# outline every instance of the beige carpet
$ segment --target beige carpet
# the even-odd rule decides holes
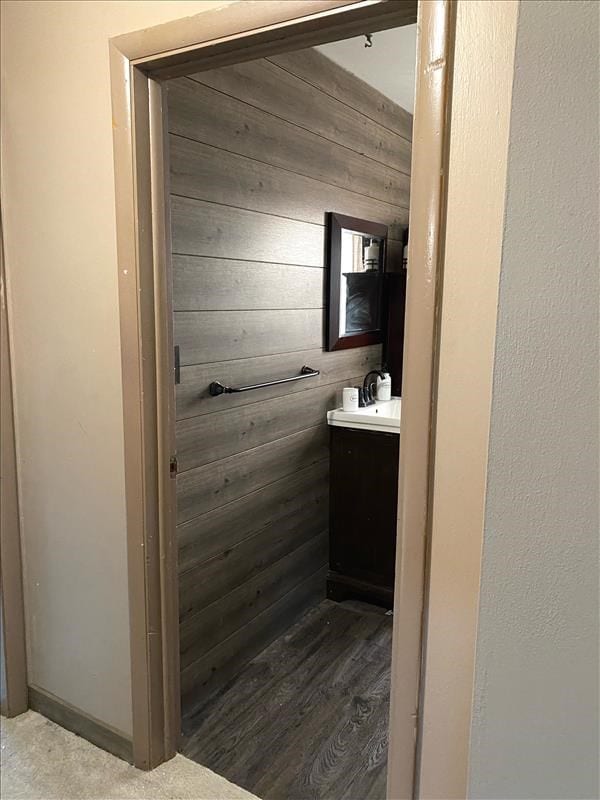
[[[257,800],[254,796],[207,769],[179,755],[151,772],[142,772],[49,721],[35,712],[29,712],[13,719],[1,718],[0,793],[2,800],[85,800],[93,798],[100,800],[124,800],[130,798],[149,800]]]

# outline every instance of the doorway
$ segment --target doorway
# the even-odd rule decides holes
[[[416,46],[416,23],[179,77],[164,83],[169,179],[175,413],[182,752],[259,796],[293,797],[385,796],[398,479],[399,401],[395,425],[364,428],[360,409],[351,420],[327,420],[328,412],[341,406],[343,387],[363,386],[365,376],[381,380],[376,371],[388,370],[395,397],[401,396],[403,331],[406,274],[403,251],[408,232]],[[340,214],[346,226],[379,232],[381,238],[353,234],[352,253],[341,250],[339,264],[328,260]],[[354,308],[339,321],[333,336],[332,312]],[[362,297],[366,296],[373,313],[361,321]],[[382,390],[369,411],[384,412]],[[389,79],[391,62],[399,68],[395,81]],[[329,289],[339,266],[339,281]]]
[[[165,206],[162,152],[165,136],[159,123],[162,95],[155,78],[168,78],[191,71],[181,52],[162,57],[142,56],[139,42],[116,42],[112,53],[115,91],[117,163],[128,161],[131,172],[117,170],[118,197],[125,201],[135,186],[133,203],[120,206],[120,255],[123,357],[128,374],[137,365],[137,379],[125,386],[126,437],[134,674],[139,676],[134,692],[134,748],[137,764],[152,766],[173,751],[178,735],[178,658],[176,653],[175,544],[171,535],[175,504],[168,456],[174,452],[169,421],[174,410],[163,390],[175,366],[164,301],[168,291],[160,265],[167,251],[167,228],[159,223]],[[397,587],[395,623],[408,647],[395,660],[408,663],[405,684],[393,689],[392,715],[396,714],[404,733],[393,745],[399,758],[394,762],[404,768],[390,776],[390,785],[404,787],[394,791],[405,796],[413,777],[416,686],[418,681],[424,550],[421,543],[419,556],[402,565],[405,576],[408,568],[414,580]],[[404,403],[402,427],[413,424],[400,459],[415,457],[417,469],[401,472],[402,517],[405,523],[414,513],[419,523],[400,541],[399,556],[411,549],[411,536],[422,537],[427,499],[431,396],[431,345],[427,375],[423,376],[422,363],[414,373],[419,375]],[[368,29],[375,30],[416,20],[413,3],[357,3],[338,11],[339,3],[328,4],[327,13],[311,3],[312,18],[273,21],[273,4],[259,4],[274,25],[287,25],[287,48],[297,34],[297,45],[312,45]],[[424,93],[435,92],[436,125],[428,120],[432,149],[426,154],[430,167],[424,171],[420,189],[428,195],[428,202],[417,207],[417,229],[435,213],[434,230],[439,225],[441,141],[438,133],[443,129],[446,70],[441,68]],[[225,22],[245,40],[245,58],[285,49],[280,43],[257,25],[252,36],[243,31],[243,20],[219,16],[218,25]],[[428,297],[434,292],[439,239],[414,236],[415,218],[412,214],[411,258],[423,256]],[[194,67],[203,70],[202,59],[211,58],[211,66],[235,62],[235,44],[205,38],[210,43],[197,48]],[[428,64],[437,45],[445,55],[447,43],[447,5],[440,3],[421,13],[438,13],[441,37],[423,43]],[[425,319],[413,320],[413,330],[422,330],[420,346],[433,343],[434,321],[432,312]],[[134,108],[133,151],[120,132],[131,128],[130,108]],[[131,97],[120,83],[124,68],[132,70]],[[414,367],[409,356],[405,365],[405,382]],[[155,212],[149,226],[135,224],[139,220]],[[411,334],[409,286],[408,355]],[[139,542],[149,545],[140,559]],[[162,637],[147,637],[150,630],[162,632]],[[126,264],[133,266],[131,279]]]

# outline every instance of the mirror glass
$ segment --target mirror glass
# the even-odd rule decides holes
[[[346,336],[378,330],[381,326],[380,314],[381,282],[385,241],[383,237],[373,236],[358,231],[341,228],[340,261],[339,336]]]
[[[328,257],[329,279],[328,324],[328,351],[363,346],[382,342],[383,329],[383,293],[388,227],[373,221],[363,220],[331,212],[328,215]]]

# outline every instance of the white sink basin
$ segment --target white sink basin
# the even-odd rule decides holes
[[[341,408],[327,412],[328,425],[384,432],[400,433],[401,403],[401,398],[392,397],[389,401],[378,402],[374,405],[359,409],[355,411],[345,411]]]

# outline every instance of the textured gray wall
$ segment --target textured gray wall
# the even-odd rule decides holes
[[[471,747],[470,796],[476,798],[598,798],[598,167],[598,41],[599,5],[595,2],[553,2],[528,0],[520,5],[508,170],[508,186],[495,363],[474,710]]]

